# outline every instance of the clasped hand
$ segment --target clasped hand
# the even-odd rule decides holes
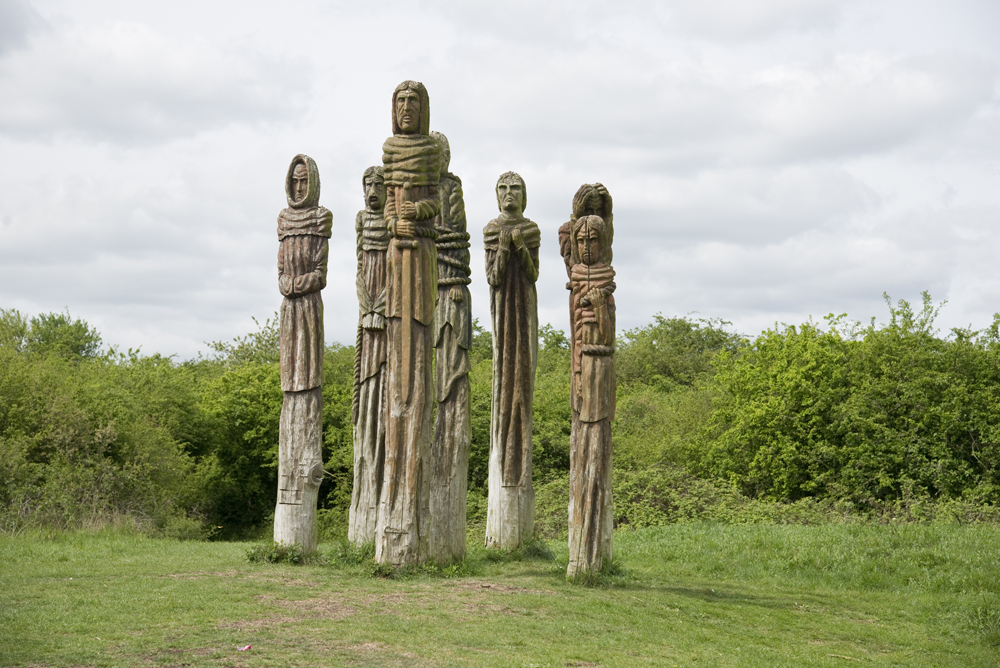
[[[501,230],[499,240],[501,250],[510,250],[512,245],[514,250],[519,250],[525,248],[523,234],[520,229],[515,229],[511,231]]]

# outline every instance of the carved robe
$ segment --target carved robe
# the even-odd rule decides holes
[[[387,197],[384,216],[393,236],[387,252],[387,395],[384,474],[376,533],[376,561],[398,565],[422,562],[427,556],[427,523],[429,519],[429,474],[426,470],[432,438],[432,415],[434,396],[432,362],[434,309],[437,292],[437,268],[433,221],[440,208],[438,189],[441,150],[437,143],[424,134],[390,136],[383,148],[384,175]],[[414,238],[402,238],[394,232],[403,200],[416,204],[415,234]]]
[[[382,213],[364,209],[357,214],[356,222],[358,265],[356,285],[359,302],[359,322],[356,353],[356,376],[354,422],[354,473],[347,539],[358,544],[374,541],[382,481],[385,452],[385,422],[384,418],[386,361],[386,256],[391,237]]]
[[[462,560],[465,554],[466,534],[467,475],[471,436],[471,393],[469,380],[471,335],[470,253],[463,194],[459,177],[446,172],[441,178],[439,189],[441,209],[435,221],[438,262],[438,296],[435,314],[435,386],[437,407],[431,456],[432,482],[430,501],[431,522],[429,536],[430,557],[441,564]]]
[[[538,275],[538,253],[540,233],[537,225],[526,218],[510,224],[497,219],[488,224],[484,230],[484,244],[486,252],[486,273],[490,288],[493,331],[493,391],[491,413],[488,508],[486,544],[506,549],[517,548],[533,534],[534,494],[532,483],[532,403],[537,362],[538,332],[536,282]],[[513,232],[516,228],[523,235],[524,249],[500,248],[500,230]]]
[[[281,385],[284,395],[279,428],[279,484],[275,518],[274,541],[300,545],[308,551],[316,549],[316,508],[319,485],[322,479],[322,393],[324,339],[322,289],[326,286],[329,237],[332,229],[332,213],[319,205],[319,176],[315,161],[300,154],[291,163],[286,180],[290,206],[281,212],[278,219],[279,248],[277,257],[279,290],[284,297],[280,309],[280,367]],[[303,202],[292,202],[291,178],[297,164],[304,164],[308,171],[308,190]]]
[[[599,572],[604,564],[612,559],[612,442],[611,423],[614,418],[616,398],[614,351],[615,304],[613,295],[606,296],[604,305],[596,309],[585,297],[593,287],[606,291],[614,279],[614,270],[606,264],[576,264],[571,269],[571,302],[573,306],[572,399],[574,412],[571,435],[569,525],[569,564],[567,573],[570,577],[585,572]]]

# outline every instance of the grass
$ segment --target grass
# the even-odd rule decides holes
[[[615,538],[615,565],[588,588],[565,582],[566,545],[555,541],[517,553],[496,554],[472,544],[465,563],[445,568],[416,569],[377,578],[367,553],[335,544],[322,545],[323,560],[307,565],[247,561],[254,544],[157,540],[119,532],[0,536],[0,666],[665,666],[895,666],[1000,667],[1000,529],[981,526],[935,525],[739,526],[687,524],[620,532]]]

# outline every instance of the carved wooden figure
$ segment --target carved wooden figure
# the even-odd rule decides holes
[[[387,395],[384,472],[376,530],[376,561],[396,565],[422,562],[428,557],[427,532],[430,475],[428,461],[432,438],[433,380],[432,372],[433,328],[437,278],[434,220],[440,209],[438,191],[442,150],[440,144],[429,136],[429,99],[425,87],[419,82],[405,81],[395,88],[392,98],[393,135],[383,145],[384,176],[387,195],[384,216],[392,237],[387,253]]]
[[[300,545],[307,551],[315,551],[317,542],[316,511],[319,486],[322,480],[322,385],[324,344],[323,304],[320,292],[326,285],[329,240],[332,228],[332,213],[319,205],[320,183],[318,169],[312,158],[298,154],[292,161],[286,177],[287,207],[278,216],[278,283],[283,299],[280,310],[280,378],[284,395],[279,428],[279,484],[274,526],[274,540],[279,543]]]
[[[435,370],[437,407],[430,463],[430,493],[429,556],[440,564],[463,560],[465,555],[468,460],[471,443],[469,359],[471,340],[470,246],[461,180],[449,171],[450,149],[447,137],[433,131],[431,135],[440,143],[443,153],[439,191],[441,209],[435,220],[438,273],[434,342],[436,350]]]
[[[611,255],[609,226],[597,215],[579,217],[573,224],[570,274],[572,314],[572,391],[573,417],[570,451],[569,548],[568,577],[599,572],[612,560],[612,442],[611,423],[614,418],[616,395],[614,355],[615,327],[615,301],[609,290],[615,274],[608,261]]]
[[[386,198],[382,166],[368,167],[362,176],[366,208],[356,216],[357,254],[358,263],[356,285],[359,307],[359,319],[355,352],[354,398],[352,412],[353,425],[354,474],[348,531],[348,538],[352,543],[361,544],[374,541],[385,457],[385,435],[386,317],[386,256],[391,238],[383,214]]]
[[[613,199],[603,183],[582,184],[573,197],[570,220],[562,224],[558,231],[560,253],[563,257],[568,279],[570,278],[573,264],[573,254],[572,227],[578,219],[584,216],[593,215],[601,217],[604,222],[607,238],[607,264],[612,262],[613,222]],[[574,332],[574,307],[572,294],[570,300],[570,332]],[[612,281],[604,290],[607,295],[611,295],[617,286]],[[573,354],[573,336],[570,337],[571,355]],[[571,282],[566,282],[566,289],[571,291]],[[575,383],[577,378],[574,374],[571,383]],[[575,393],[575,386],[571,386],[571,393]]]
[[[486,545],[505,549],[517,548],[533,535],[534,493],[532,484],[532,404],[537,360],[538,334],[536,287],[540,233],[537,225],[523,216],[526,200],[525,183],[519,175],[509,171],[499,178],[496,189],[500,215],[484,228],[487,279],[490,287],[493,334],[493,389],[491,417]]]

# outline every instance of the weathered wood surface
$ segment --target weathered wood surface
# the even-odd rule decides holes
[[[274,527],[274,541],[288,545],[298,544],[309,553],[317,548],[317,529],[316,516],[319,487],[323,477],[322,454],[322,389],[318,387],[300,392],[285,392],[279,426],[279,485]]]
[[[465,557],[468,461],[471,444],[471,397],[469,377],[470,365],[469,352],[472,332],[471,311],[469,238],[461,180],[449,171],[450,147],[444,134],[431,132],[442,147],[443,157],[439,193],[441,209],[435,221],[438,268],[438,291],[435,315],[435,390],[437,406],[430,460],[430,493],[428,533],[429,557],[440,564],[460,561]]]
[[[493,333],[493,389],[491,417],[486,545],[503,549],[516,549],[532,536],[534,527],[534,492],[532,484],[532,404],[537,363],[538,328],[536,287],[540,233],[537,225],[522,216],[526,200],[526,186],[519,175],[509,172],[499,177],[497,194],[501,215],[486,226],[484,232],[487,280],[490,286]]]
[[[571,354],[573,379],[571,396],[573,411],[570,454],[569,545],[568,577],[599,572],[612,560],[612,422],[614,418],[616,393],[614,355],[615,327],[615,301],[611,293],[615,272],[606,260],[610,255],[608,227],[598,215],[582,216],[572,223],[572,263],[570,270],[571,302],[573,324]]]
[[[306,155],[298,155],[292,160],[286,178],[286,194],[289,206],[278,216],[278,283],[283,299],[279,314],[281,386],[284,396],[279,428],[279,486],[275,511],[274,540],[288,545],[297,544],[309,552],[317,549],[316,510],[318,490],[322,477],[322,385],[324,343],[322,290],[326,284],[329,237],[332,229],[332,214],[319,205],[320,185],[318,169],[314,161]]]
[[[355,357],[354,401],[352,410],[354,470],[351,505],[349,512],[348,539],[357,545],[375,541],[379,503],[384,472],[385,448],[385,413],[387,344],[386,335],[386,256],[391,237],[383,215],[385,200],[383,167],[368,167],[363,176],[366,208],[358,213],[356,219],[357,253],[358,262],[356,286],[359,304],[359,318]]]
[[[429,484],[428,460],[431,446],[434,392],[432,366],[434,306],[437,293],[437,266],[433,222],[440,209],[438,186],[440,178],[441,147],[429,134],[429,101],[425,87],[417,82],[405,81],[393,93],[393,134],[383,145],[383,164],[387,197],[384,216],[393,238],[387,251],[387,395],[384,473],[376,529],[376,561],[400,566],[424,561],[428,558]]]

